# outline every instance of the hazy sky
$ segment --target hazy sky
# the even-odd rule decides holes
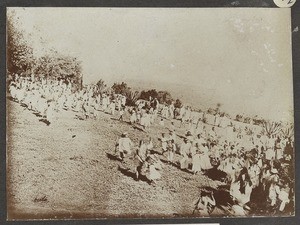
[[[132,80],[142,81],[145,86],[149,81],[161,83],[169,82],[189,90],[193,90],[193,96],[199,96],[199,100],[205,94],[210,93],[208,104],[214,105],[218,102],[222,103],[224,110],[231,112],[244,112],[248,114],[258,114],[268,118],[285,119],[290,119],[293,106],[292,87],[291,46],[290,9],[242,8],[221,8],[215,9],[201,8],[83,8],[12,8],[19,18],[22,29],[31,34],[30,39],[37,55],[43,55],[49,48],[53,48],[62,53],[78,57],[82,61],[84,72],[84,82],[89,83],[97,81],[101,78],[108,82]]]

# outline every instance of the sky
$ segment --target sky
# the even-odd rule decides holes
[[[192,104],[205,102],[204,107],[209,107],[221,102],[223,110],[232,113],[240,112],[249,115],[258,115],[266,118],[280,120],[291,120],[293,116],[293,106],[290,9],[266,8],[116,8],[9,8],[8,13],[14,10],[19,21],[20,28],[24,30],[37,55],[43,55],[52,48],[61,53],[77,57],[83,63],[84,83],[92,83],[102,79],[109,83],[120,81],[138,83],[147,88],[150,84],[159,86],[170,87],[171,91]],[[174,92],[175,85],[179,93]]]

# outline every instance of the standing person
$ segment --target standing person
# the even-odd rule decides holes
[[[126,107],[122,106],[121,107],[119,110],[119,114],[120,118],[119,116],[119,121],[123,121],[123,116],[125,112],[125,108]]]
[[[154,145],[153,144],[152,138],[150,136],[149,139],[147,146],[147,150],[149,151],[153,150]]]
[[[280,191],[280,189],[278,185],[279,179],[278,170],[271,165],[270,175],[269,180],[270,184],[268,196],[272,207],[276,205],[278,195]]]
[[[202,171],[205,171],[212,168],[212,167],[209,156],[209,150],[206,143],[201,143],[203,144],[199,146],[200,162],[201,167]]]
[[[115,100],[113,100],[110,104],[109,106],[111,114],[112,115],[116,114],[115,113],[116,103],[115,105]]]
[[[164,119],[162,117],[159,123],[159,125],[164,126]]]
[[[147,144],[142,140],[140,140],[139,145],[139,147],[137,151],[138,156],[139,156],[143,163],[146,159],[147,157],[147,149],[148,151],[147,146]]]
[[[172,120],[169,130],[172,132],[176,131],[175,130],[175,126],[173,121]]]
[[[118,141],[117,145],[119,153],[120,158],[123,160],[126,155],[130,155],[131,153],[131,147],[135,146],[134,145],[130,138],[128,136],[127,132],[124,132],[121,136],[121,137]]]
[[[48,108],[46,110],[46,118],[48,122],[47,126],[48,124],[48,126],[52,123],[53,123],[55,119],[55,115],[54,106],[52,102],[50,101],[48,101]]]
[[[192,152],[192,172],[195,174],[199,173],[200,171],[201,173],[201,152],[199,148],[199,144],[197,143],[195,143],[195,146],[191,149],[194,149],[190,152]]]
[[[187,138],[185,138],[183,143],[182,144],[180,148],[180,154],[182,157],[180,161],[180,168],[183,169],[188,169],[188,162],[189,158],[188,155],[190,154],[191,146],[191,142],[189,142]]]
[[[275,141],[275,147],[274,145],[275,149],[275,157],[277,160],[281,160],[283,157],[283,150],[281,142],[281,139],[279,137],[279,135]]]
[[[163,154],[165,154],[163,153],[167,151],[167,140],[168,140],[165,134],[166,133],[162,133],[162,136],[160,140],[161,141],[162,153]]]
[[[172,130],[169,134],[169,139],[174,141],[175,143],[176,141],[176,133],[173,131]]]
[[[137,115],[135,110],[133,108],[130,118],[130,123],[133,124],[137,122]]]
[[[173,139],[169,139],[167,143],[167,159],[169,163],[173,163],[175,151],[176,151],[176,147],[175,143]]]
[[[134,170],[136,177],[137,181],[138,180],[141,173],[143,164],[146,160],[147,156],[147,146],[142,139],[139,143],[139,148],[137,150],[134,155],[134,166],[135,164]]]

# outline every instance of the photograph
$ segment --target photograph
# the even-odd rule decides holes
[[[295,217],[295,156],[291,8],[181,8],[55,7],[6,7],[6,180],[7,220],[152,218],[157,219],[184,218]]]

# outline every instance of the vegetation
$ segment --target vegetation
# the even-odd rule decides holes
[[[14,19],[15,15],[14,13],[7,15],[7,70],[9,75],[16,74],[29,74],[34,66],[35,59],[33,55],[33,50],[32,48],[25,39],[23,31],[22,31],[17,28],[19,22]]]
[[[15,17],[15,13],[10,13],[7,18],[7,72],[9,76],[9,80],[14,78],[13,77],[17,74],[21,76],[31,76],[33,73],[35,77],[44,78],[56,80],[62,80],[66,83],[72,82],[77,88],[82,88],[82,69],[81,62],[77,58],[64,55],[60,55],[56,52],[53,52],[46,55],[37,58],[34,54],[32,46],[27,42],[24,36],[25,32],[18,28],[18,21]]]
[[[265,136],[266,134],[269,138],[273,136],[278,134],[281,130],[282,126],[281,127],[281,123],[277,122],[265,121],[264,120],[262,124],[263,130],[262,132]]]

